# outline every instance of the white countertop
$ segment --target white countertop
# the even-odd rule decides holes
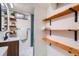
[[[3,46],[5,47],[0,47],[0,56],[2,56],[7,52],[8,48],[8,46]]]
[[[6,39],[8,40],[0,39],[0,42],[7,42],[16,41],[20,39],[17,37],[12,37],[10,38]]]

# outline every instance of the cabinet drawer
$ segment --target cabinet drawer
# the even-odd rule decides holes
[[[1,44],[0,42],[0,47],[4,46],[8,46],[8,42],[2,42]]]

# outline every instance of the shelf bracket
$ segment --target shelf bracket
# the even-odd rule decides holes
[[[71,8],[68,9],[75,13],[75,22],[78,22],[78,11],[75,10]]]
[[[49,45],[51,46],[51,42]]]
[[[74,31],[74,35],[75,37],[74,38],[76,42],[77,40],[77,31]]]
[[[52,33],[51,34],[52,31],[50,29],[50,37]],[[51,25],[51,19],[50,21],[50,27]]]
[[[77,41],[78,40],[77,37],[77,32],[79,31],[75,30],[74,33],[74,40]],[[69,30],[67,31],[71,31],[73,30]]]
[[[71,8],[68,9],[75,13],[75,22],[78,22],[78,11],[75,10]],[[74,31],[74,37],[75,35],[74,40],[77,41],[77,31]]]

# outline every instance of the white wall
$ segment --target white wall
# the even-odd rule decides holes
[[[28,17],[29,16],[28,20],[22,19],[17,19],[17,20],[16,24],[18,29],[17,32],[17,38],[18,36],[20,40],[19,41],[19,55],[22,56],[33,56],[33,47],[30,46],[31,42],[31,15],[29,13]],[[28,30],[28,34],[27,36],[27,32]]]
[[[20,38],[25,39],[26,39],[26,38],[27,34],[26,36],[27,32],[27,28],[30,28],[31,26],[31,25],[28,20],[18,19],[17,20],[17,28],[18,28],[17,32],[18,30],[17,34]]]
[[[28,20],[24,19],[17,19],[16,23],[17,29],[18,27],[17,33],[17,37],[21,38],[19,39],[22,40],[26,40],[27,44],[26,42],[26,46],[30,46],[30,42],[31,38],[30,39],[31,31],[31,17],[29,13],[28,18]],[[28,35],[27,36],[27,31],[28,31]],[[30,30],[28,30],[28,29],[29,29]]]
[[[56,10],[57,4],[55,3],[51,4],[48,4],[47,13],[47,17],[51,15],[52,15],[53,11]]]
[[[78,45],[79,46],[79,37],[78,37],[78,41],[76,42],[74,41],[74,32],[73,31],[53,31],[53,33],[52,33],[52,40],[54,40],[62,43],[68,45],[77,49],[79,49]],[[76,23],[74,21],[75,18],[74,18],[74,13],[70,14],[66,16],[63,16],[63,17],[57,18],[58,19],[58,21],[52,22],[52,28],[54,28],[54,29],[67,29],[70,28],[73,29],[74,28],[75,29],[76,28],[76,29],[79,29],[79,18],[78,18],[78,22]],[[50,55],[50,56],[69,56],[73,54],[69,54],[68,52],[60,48],[53,46],[52,47],[48,45],[48,47],[47,47],[47,55]],[[78,34],[79,35],[79,33]],[[78,14],[79,15],[79,14]],[[79,17],[79,16],[78,16]]]
[[[47,46],[42,39],[43,37],[43,33],[41,29],[41,28],[43,25],[42,19],[44,19],[47,15],[47,9],[41,6],[37,6],[36,8],[35,6],[34,15],[34,52],[36,56],[43,56],[47,55]]]

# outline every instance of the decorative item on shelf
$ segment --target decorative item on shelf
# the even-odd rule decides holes
[[[14,16],[15,16],[15,12],[14,12],[12,13],[10,14]]]
[[[7,27],[3,27],[2,30],[6,31],[7,29]]]
[[[13,10],[10,14],[10,21],[16,21],[15,12]]]
[[[10,16],[10,20],[16,21],[14,20],[16,20],[15,16]]]
[[[11,31],[10,34],[15,33],[15,31]]]
[[[11,31],[9,36],[12,37],[16,37],[16,31]]]

